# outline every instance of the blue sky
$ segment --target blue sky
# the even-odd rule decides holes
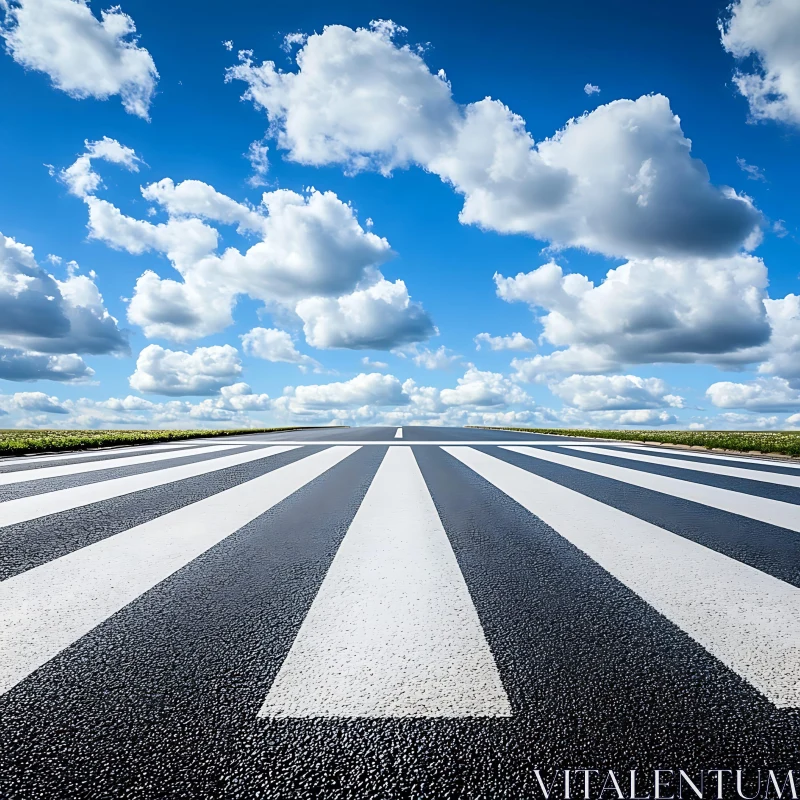
[[[45,427],[238,426],[273,424],[511,424],[545,426],[760,428],[800,428],[800,320],[797,201],[800,106],[800,8],[791,0],[739,0],[731,6],[715,2],[510,4],[452,10],[418,3],[232,4],[124,2],[119,11],[77,0],[0,0],[5,53],[0,60],[0,98],[6,111],[0,134],[0,233],[4,234],[0,371],[2,424]],[[264,153],[260,173],[247,156],[253,147]]]

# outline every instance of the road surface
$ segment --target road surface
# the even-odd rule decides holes
[[[556,775],[552,797],[563,796],[563,770],[573,770],[572,798],[597,797],[610,769],[624,780],[622,795],[610,788],[602,797],[629,797],[628,772],[634,768],[651,794],[655,768],[705,780],[704,797],[717,797],[708,770],[764,767],[780,772],[800,765],[800,465],[590,440],[487,431],[406,427],[339,429],[255,435],[0,461],[0,799],[100,798],[539,798]]]

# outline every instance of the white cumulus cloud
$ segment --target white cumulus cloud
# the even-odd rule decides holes
[[[429,316],[420,304],[411,300],[404,282],[400,280],[391,282],[381,278],[377,283],[338,298],[312,297],[302,300],[296,306],[296,312],[303,321],[306,340],[310,345],[322,349],[339,348],[388,350],[398,346],[427,339],[436,332]]]
[[[241,337],[243,349],[246,354],[272,362],[294,363],[305,369],[309,368],[318,372],[321,368],[321,364],[307,355],[300,353],[297,349],[292,338],[288,332],[281,330],[258,327],[252,329]]]
[[[550,384],[550,390],[567,404],[584,411],[629,410],[657,409],[667,407],[682,407],[684,403],[683,398],[669,393],[669,388],[663,380],[658,378],[642,378],[631,375],[595,376],[589,375],[573,375],[559,382]]]
[[[5,18],[0,28],[8,53],[23,67],[48,74],[55,87],[76,98],[92,97],[103,101],[118,94],[127,112],[147,119],[158,76],[155,64],[149,52],[138,44],[134,22],[118,5],[102,11],[99,20],[92,12],[87,0],[0,0],[0,8]]]
[[[787,380],[775,376],[742,383],[725,381],[715,383],[708,387],[706,394],[714,406],[727,409],[737,408],[763,412],[795,410],[800,407],[800,389],[792,387]]]
[[[530,378],[533,372],[607,372],[625,364],[665,362],[734,364],[753,360],[752,349],[767,343],[771,333],[765,305],[767,280],[767,270],[760,258],[744,254],[722,259],[671,259],[633,260],[609,271],[603,281],[596,285],[581,273],[565,274],[560,266],[551,262],[531,272],[507,278],[499,274],[495,275],[498,296],[509,302],[524,302],[545,312],[538,318],[543,328],[542,338],[562,351],[515,363],[521,376]]]
[[[66,277],[61,281],[45,271],[36,261],[32,248],[0,234],[0,378],[24,381],[42,379],[69,381],[91,377],[93,372],[78,354],[127,354],[129,350],[127,339],[105,307],[93,276],[78,274],[76,263],[70,261]]]
[[[531,351],[535,349],[535,343],[530,339],[524,336],[519,331],[507,336],[492,336],[488,333],[479,333],[474,339],[477,350],[481,350],[482,346],[487,346],[490,350],[497,351],[507,350],[512,351]]]
[[[73,164],[59,173],[59,179],[67,186],[69,191],[76,196],[84,198],[98,190],[102,185],[101,177],[92,169],[92,161],[97,159],[120,165],[133,172],[138,172],[140,161],[133,150],[108,137],[104,137],[100,140],[94,141],[85,140],[85,152],[80,155]]]
[[[175,396],[196,395],[217,395],[223,387],[232,384],[241,373],[242,369],[237,349],[229,345],[196,348],[192,353],[165,349],[157,345],[148,345],[139,354],[136,365],[136,370],[129,380],[131,387],[140,392]]]
[[[128,310],[129,320],[142,328],[148,337],[162,337],[182,342],[219,332],[232,323],[233,310],[239,295],[262,301],[266,310],[295,315],[303,322],[307,343],[320,348],[386,349],[427,339],[436,329],[420,303],[411,301],[404,281],[387,282],[378,268],[394,255],[387,240],[360,226],[353,207],[341,201],[333,192],[276,190],[264,193],[259,207],[240,203],[200,181],[188,180],[178,183],[166,178],[141,188],[144,198],[164,209],[168,221],[157,223],[124,215],[115,205],[94,195],[100,179],[85,181],[83,199],[89,210],[89,236],[136,255],[149,251],[164,254],[179,275],[166,278],[149,269],[138,278]],[[219,252],[220,233],[216,225],[234,225],[240,233],[257,239],[246,251],[230,246]],[[97,143],[87,143],[87,153],[63,173],[87,174],[78,164],[93,155],[89,152]],[[104,140],[107,150],[129,152],[113,140]]]
[[[789,380],[794,388],[800,389],[800,295],[788,294],[784,298],[764,300],[772,332],[770,341],[762,351],[766,359],[759,367],[759,372],[767,375],[780,376]]]
[[[631,257],[728,255],[757,240],[762,217],[747,198],[711,183],[705,165],[691,156],[691,146],[665,96],[657,95],[614,101],[568,123],[550,138],[535,144],[522,118],[498,100],[488,98],[464,105],[456,104],[444,72],[433,73],[416,50],[393,41],[399,26],[383,21],[361,30],[334,24],[309,37],[296,55],[297,71],[284,72],[268,61],[257,65],[246,52],[228,72],[228,79],[246,83],[245,96],[265,111],[278,144],[292,161],[313,165],[340,164],[349,172],[375,168],[384,173],[413,164],[437,175],[465,198],[460,221],[504,233],[526,233],[561,246],[575,246],[610,255]]]
[[[42,392],[36,391],[34,392],[19,392],[7,397],[3,398],[6,410],[13,408],[25,411],[31,411],[43,413],[64,414],[68,414],[69,410],[54,396],[49,396]]]
[[[415,364],[429,370],[442,370],[450,368],[461,359],[461,356],[450,351],[445,346],[441,346],[437,349],[432,351],[428,348],[423,348],[415,353],[412,357]]]
[[[519,387],[501,374],[478,370],[474,366],[470,366],[462,377],[457,380],[457,386],[451,389],[443,389],[440,393],[441,402],[446,406],[499,406],[527,402],[529,398]]]
[[[734,80],[739,91],[748,101],[751,115],[755,120],[773,120],[800,125],[800,5],[794,0],[736,0],[729,7],[727,17],[720,22],[722,42],[725,49],[738,59],[754,58],[757,66],[753,71],[737,70]]]
[[[376,373],[362,373],[348,381],[316,385],[307,385],[287,388],[283,396],[275,401],[276,406],[292,413],[303,415],[310,412],[366,406],[370,407],[403,405],[409,403],[408,395],[404,393],[402,384],[395,376]]]

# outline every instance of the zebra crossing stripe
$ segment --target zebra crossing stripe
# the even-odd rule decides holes
[[[249,481],[63,556],[0,583],[0,694],[4,693],[118,611],[203,553],[355,452],[358,447],[332,447]]]
[[[52,514],[58,513],[143,490],[241,465],[296,449],[297,445],[283,445],[252,450],[146,473],[122,477],[11,500],[0,503],[0,527],[28,521]]]
[[[791,461],[761,456],[757,458],[746,455],[726,455],[711,451],[692,451],[679,448],[662,448],[651,445],[646,446],[624,443],[605,442],[599,447],[606,447],[610,446],[631,451],[646,452],[656,454],[667,453],[692,459],[711,459],[715,461],[736,463],[742,467],[755,466],[770,468],[781,468],[800,469],[800,463],[795,459]]]
[[[778,708],[800,708],[800,589],[724,555],[518,467],[471,448],[447,447],[443,449],[503,492],[555,530],[765,696]]]
[[[571,448],[571,452],[581,452],[592,453],[646,463],[706,473],[787,486],[800,489],[800,475],[791,475],[713,464],[684,461],[661,457],[644,453],[620,449],[606,450],[602,448],[580,446]]]
[[[503,445],[503,449],[523,455],[598,475],[632,485],[680,498],[794,531],[800,532],[800,506],[794,504],[692,482],[688,477],[684,480],[584,459],[577,455],[565,454],[528,447],[508,446]]]
[[[228,451],[232,448],[240,448],[245,445],[227,445],[223,444],[199,448],[190,448],[176,452],[171,451],[159,453],[151,453],[89,463],[69,464],[28,470],[0,473],[0,485],[8,485],[37,480],[41,480],[119,468],[144,465],[169,460]]]
[[[471,597],[423,477],[410,447],[389,448],[258,715],[262,717],[387,718],[510,717],[511,708]]]
[[[0,457],[0,467],[13,466],[36,466],[40,464],[55,461],[76,461],[89,458],[101,459],[110,456],[138,454],[154,450],[164,451],[190,448],[195,444],[191,442],[180,442],[178,443],[161,443],[153,445],[90,449],[86,451],[65,451],[61,453],[40,455],[32,454],[26,456],[10,457]]]

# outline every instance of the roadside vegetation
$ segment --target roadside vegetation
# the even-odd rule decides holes
[[[14,429],[0,430],[0,456],[21,455],[30,453],[77,450],[112,446],[144,444],[175,441],[200,437],[226,436],[249,433],[262,433],[299,430],[305,429],[300,427],[288,427],[284,428],[261,428],[205,430],[18,430]]]
[[[779,454],[800,457],[800,432],[728,431],[668,431],[568,429],[470,426],[490,430],[503,430],[565,436],[600,438],[639,442],[680,445],[741,452],[754,452],[768,454]]]

